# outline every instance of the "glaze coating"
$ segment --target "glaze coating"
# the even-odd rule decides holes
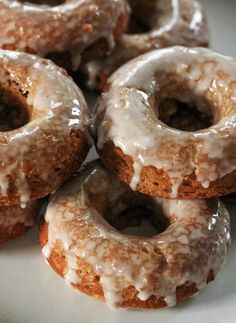
[[[97,149],[106,166],[115,171],[122,180],[128,183],[132,189],[141,191],[144,193],[167,198],[204,198],[227,194],[236,191],[236,62],[232,59],[203,48],[197,48],[173,47],[173,48],[158,50],[142,55],[123,66],[110,77],[107,90],[99,101],[95,125],[97,133]],[[196,106],[199,111],[211,116],[213,125],[205,129],[194,131],[183,131],[169,127],[159,119],[161,102],[167,99],[178,100],[186,104]]]
[[[205,11],[200,0],[154,0],[150,1],[142,0],[128,0],[134,12],[133,14],[138,20],[137,25],[145,24],[149,31],[138,33],[133,32],[132,29],[123,35],[112,52],[106,57],[100,58],[81,65],[84,73],[88,75],[88,85],[92,88],[103,88],[105,82],[108,76],[121,65],[134,58],[142,54],[153,50],[177,45],[181,45],[189,47],[202,46],[207,47],[209,41],[208,28]]]
[[[96,161],[87,165],[78,175],[68,182],[54,194],[47,208],[44,220],[40,229],[40,241],[45,259],[60,275],[64,277],[67,283],[94,297],[105,300],[110,307],[121,307],[156,308],[166,306],[172,306],[200,290],[210,281],[214,278],[224,262],[229,240],[229,216],[223,204],[218,200],[199,200],[193,201],[152,198],[133,191],[105,169],[101,162]],[[131,206],[141,207],[145,203],[150,212],[154,212],[155,208],[159,208],[159,215],[168,219],[169,225],[163,232],[152,237],[143,237],[127,235],[112,227],[107,221]]]
[[[6,94],[7,101],[3,105],[7,107],[13,104],[7,102],[11,100],[18,105],[29,115],[29,120],[19,128],[8,131],[0,131],[0,203],[6,205],[25,203],[31,200],[38,199],[52,192],[64,182],[80,166],[88,151],[91,141],[88,131],[88,122],[87,105],[81,92],[64,70],[59,68],[50,61],[27,54],[0,50],[0,82],[1,92]]]
[[[77,70],[79,66],[82,53],[88,48],[93,45],[99,40],[103,40],[106,44],[106,51],[111,50],[115,45],[116,40],[126,27],[126,23],[129,10],[125,0],[65,0],[63,4],[54,6],[38,4],[33,4],[12,0],[0,0],[0,28],[1,32],[0,39],[0,48],[28,52],[43,57],[49,56],[58,62],[62,62],[73,70]]]

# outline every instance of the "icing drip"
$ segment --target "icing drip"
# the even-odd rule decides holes
[[[110,140],[127,155],[133,159],[134,174],[129,185],[135,190],[140,180],[140,174],[143,167],[151,166],[164,171],[168,174],[172,184],[172,198],[176,198],[178,194],[178,189],[184,178],[193,173],[205,189],[215,180],[223,177],[236,169],[235,149],[236,129],[236,105],[233,99],[236,95],[236,61],[206,49],[188,49],[181,47],[172,48],[156,51],[144,55],[128,63],[112,75],[109,81],[111,85],[109,91],[103,95],[97,110],[97,119],[98,127],[97,131],[98,139],[97,148],[101,150],[105,142]],[[158,118],[158,110],[159,100],[164,98],[172,98],[187,103],[193,103],[200,109],[213,114],[214,124],[210,128],[192,132],[181,131],[164,125]],[[210,109],[206,102],[210,103]]]
[[[77,273],[77,267],[76,258],[72,256],[68,255],[67,256],[67,270],[64,275],[65,281],[67,285],[76,284],[78,284],[80,282],[80,278]],[[49,255],[50,257],[50,252]]]
[[[128,33],[123,34],[121,38],[109,56],[99,58],[90,62],[85,62],[83,67],[88,75],[88,84],[91,88],[95,88],[99,85],[96,80],[102,75],[108,76],[119,67],[130,60],[142,54],[156,49],[174,46],[175,45],[181,45],[189,47],[198,46],[206,46],[208,43],[208,29],[204,10],[200,1],[196,0],[158,0],[154,1],[134,0],[130,1],[133,16],[137,18],[137,23],[140,28],[140,22],[148,25],[148,29],[137,34],[132,31],[128,30]],[[142,20],[145,16],[145,22]],[[140,14],[142,11],[142,17]]]
[[[168,307],[171,307],[176,305],[176,296],[174,295],[170,295],[165,297],[165,301]]]
[[[0,133],[0,153],[1,157],[0,170],[0,182],[1,196],[9,196],[9,183],[14,177],[14,184],[19,196],[19,203],[27,203],[31,197],[31,192],[25,170],[29,168],[37,173],[39,178],[44,181],[48,180],[48,171],[55,161],[55,153],[60,142],[67,142],[71,132],[80,130],[86,134],[89,141],[87,107],[83,95],[70,78],[65,75],[63,71],[50,62],[31,55],[7,51],[0,51],[0,72],[1,82],[0,86],[3,88],[9,88],[8,82],[11,84],[18,84],[19,92],[25,94],[21,97],[30,113],[30,119],[28,123],[17,129]]]
[[[59,55],[64,54],[64,63],[68,64],[71,59],[72,70],[77,70],[79,66],[82,53],[88,48],[100,39],[105,39],[109,50],[114,47],[114,33],[120,16],[128,14],[127,4],[122,0],[104,0],[100,1],[84,0],[65,0],[63,4],[55,6],[42,5],[23,3],[14,0],[1,0],[0,5],[0,30],[1,28],[0,47],[2,48],[34,53],[42,57],[47,57],[49,54],[56,57],[55,53]]]
[[[218,200],[198,200],[194,201],[180,200],[168,200],[149,197],[153,204],[162,209],[171,224],[165,231],[152,237],[142,238],[121,233],[106,222],[104,214],[112,212],[109,206],[113,206],[115,211],[119,212],[128,203],[136,198],[139,206],[143,195],[130,190],[128,186],[120,182],[105,170],[101,164],[95,162],[86,167],[80,174],[65,185],[56,193],[50,202],[46,211],[45,219],[48,224],[48,242],[43,249],[44,258],[50,259],[50,254],[59,242],[63,247],[67,261],[67,266],[64,273],[67,283],[75,284],[80,282],[81,276],[77,273],[80,269],[78,260],[82,259],[87,262],[99,279],[106,303],[112,308],[119,306],[125,299],[123,291],[131,285],[137,290],[138,299],[147,300],[152,294],[158,298],[164,298],[168,306],[173,306],[176,302],[176,288],[181,285],[194,283],[199,289],[205,286],[210,270],[216,275],[223,263],[226,255],[229,238],[229,215],[222,203]]]
[[[50,257],[51,251],[51,247],[50,249],[49,245],[45,245],[42,249],[42,253],[45,259],[48,259]]]

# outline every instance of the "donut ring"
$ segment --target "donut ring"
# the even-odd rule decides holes
[[[39,209],[39,204],[38,200],[33,202],[29,202],[24,208],[18,205],[7,207],[9,206],[0,206],[0,244],[7,242],[16,238],[22,235],[31,227],[35,224],[36,217]]]
[[[148,25],[148,31],[145,33],[133,33],[132,29],[127,33],[122,35],[115,48],[109,56],[103,58],[99,58],[87,63],[82,64],[82,68],[88,79],[88,85],[92,88],[103,88],[107,78],[111,73],[126,62],[142,54],[153,50],[177,45],[181,45],[189,47],[200,46],[208,47],[208,29],[205,12],[202,6],[201,1],[197,0],[154,0],[150,1],[142,0],[129,0],[132,9],[138,20],[138,24],[144,24]],[[145,19],[149,19],[149,21],[142,21]]]
[[[59,68],[51,62],[29,54],[0,50],[0,73],[1,103],[8,108],[5,116],[1,109],[1,120],[6,120],[8,111],[16,111],[16,115],[10,115],[13,126],[5,129],[0,128],[0,204],[7,205],[13,205],[27,202],[31,200],[38,199],[52,192],[64,182],[79,167],[86,156],[91,140],[88,134],[88,124],[87,105],[81,92],[64,70]],[[18,113],[20,108],[27,116],[27,120],[22,123]]]
[[[159,50],[148,53],[128,63],[112,75],[108,83],[108,89],[101,99],[97,112],[97,149],[105,165],[111,169],[124,181],[128,183],[132,189],[154,196],[160,196],[166,198],[176,198],[191,199],[211,197],[223,195],[236,191],[236,61],[203,48],[188,49],[183,47],[172,48]],[[205,113],[213,125],[202,130],[194,131],[181,131],[168,126],[161,121],[160,116],[167,111],[163,104],[167,100],[176,100],[185,104],[196,106],[198,113]]]
[[[168,200],[153,198],[131,190],[127,185],[121,182],[107,171],[101,163],[93,161],[79,175],[66,184],[55,194],[50,202],[40,228],[40,243],[43,248],[43,254],[53,269],[65,279],[67,283],[89,295],[105,301],[111,307],[156,308],[167,306],[172,306],[191,296],[201,289],[214,278],[224,261],[226,255],[229,238],[229,215],[222,203],[218,200],[196,200],[192,201]],[[149,238],[128,235],[120,232],[109,224],[106,220],[115,220],[125,210],[130,207],[136,207],[135,212],[144,205],[156,217],[159,212],[155,211],[160,208],[169,222],[169,226],[161,233]]]
[[[126,27],[128,16],[128,8],[125,0],[68,0],[51,2],[46,0],[42,1],[32,1],[0,0],[0,28],[1,32],[0,41],[0,48],[27,52],[50,58],[68,68],[76,71],[80,63],[81,54],[99,41],[99,44],[93,57],[97,57],[99,53],[110,50],[114,47],[116,39],[120,37]],[[48,4],[42,5],[43,2]]]

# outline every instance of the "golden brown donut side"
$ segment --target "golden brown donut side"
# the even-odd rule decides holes
[[[96,145],[103,162],[134,190],[139,190],[144,193],[167,198],[183,198],[190,199],[215,197],[235,192],[236,188],[235,180],[236,170],[235,148],[236,128],[236,106],[233,99],[235,90],[235,60],[203,48],[188,48],[179,46],[150,52],[131,61],[120,68],[110,77],[107,91],[103,95],[98,103],[95,115],[95,129],[97,140]],[[177,124],[169,124],[167,119],[163,118],[164,114],[172,113],[165,104],[165,100],[183,102],[197,111],[203,112],[211,121],[197,129],[189,127],[183,128]],[[185,111],[182,105],[175,112],[181,124],[180,111]],[[182,120],[188,122],[188,116]],[[200,118],[196,117],[195,125]]]
[[[201,183],[197,181],[194,174],[185,177],[179,187],[178,194],[178,199],[193,199],[210,198],[225,195],[236,191],[236,183],[235,179],[236,175],[236,170],[225,176],[210,183],[209,187],[207,188],[202,187]],[[118,147],[116,147],[112,141],[108,141],[104,145],[103,149],[98,152],[105,165],[112,171],[116,173],[121,180],[129,184],[134,173],[133,165],[133,161],[131,157],[124,154],[122,150]],[[168,173],[151,166],[149,166],[142,169],[140,182],[137,187],[137,190],[146,194],[153,196],[159,196],[165,198],[171,198],[171,182]]]
[[[84,168],[53,195],[46,209],[41,239],[42,253],[46,261],[58,272],[63,276],[66,284],[74,286],[92,296],[103,298],[110,308],[123,307],[134,307],[147,308],[147,303],[154,307],[160,306],[159,301],[164,301],[166,306],[174,306],[176,302],[176,294],[180,288],[195,284],[197,289],[201,290],[207,283],[211,271],[215,276],[220,269],[227,253],[227,248],[230,235],[229,230],[229,215],[223,204],[218,199],[212,200],[170,200],[155,198],[133,191],[124,183],[106,169],[99,159],[88,164]],[[156,228],[147,236],[142,234],[142,218],[146,220]],[[131,227],[135,228],[139,227],[140,231],[131,233],[123,230]]]
[[[16,106],[27,113],[28,117],[22,125],[14,127],[9,131],[5,130],[0,132],[0,147],[1,155],[0,204],[11,205],[23,203],[43,197],[56,189],[78,169],[86,156],[91,144],[91,140],[88,130],[89,125],[87,105],[82,93],[63,68],[59,68],[50,61],[29,54],[0,50],[1,79],[0,86],[2,92],[1,101],[4,110],[9,110],[12,106]],[[14,121],[15,116],[10,116]]]
[[[0,244],[4,243],[17,238],[22,235],[35,224],[37,216],[41,206],[41,201],[34,201],[36,202],[31,202],[22,207],[19,205],[9,207],[0,205]]]
[[[67,141],[61,142],[60,147],[57,142],[58,147],[57,152],[54,157],[57,162],[56,165],[50,165],[50,167],[47,171],[47,176],[44,181],[34,168],[34,166],[29,160],[24,162],[23,168],[25,173],[25,177],[28,183],[29,188],[31,192],[30,199],[33,200],[46,196],[50,192],[55,190],[63,183],[72,176],[77,169],[78,169],[85,159],[90,148],[88,141],[87,134],[81,131],[77,131],[75,132],[71,132],[70,137]],[[14,172],[8,177],[9,184],[8,195],[0,194],[0,204],[9,205],[17,204],[20,202],[19,197],[18,190],[16,186]],[[48,145],[53,144],[52,142],[48,141]]]
[[[79,274],[81,278],[81,282],[77,284],[73,284],[73,287],[97,299],[104,301],[104,297],[102,288],[99,282],[99,276],[95,274],[92,268],[84,259],[77,257],[77,261],[80,269]],[[137,296],[138,292],[136,290],[133,286],[130,286],[124,290],[122,296],[125,300],[117,306],[127,308],[137,308],[150,309],[166,307],[167,305],[163,297],[158,299],[154,296],[149,297],[146,301],[140,300]],[[51,267],[62,277],[64,277],[64,272],[67,265],[67,261],[65,255],[65,251],[62,245],[58,242],[56,246],[54,247],[48,260]],[[184,285],[177,287],[176,292],[176,300],[177,304],[194,295],[198,290],[193,282],[192,284],[185,283]],[[48,225],[43,219],[40,224],[39,242],[42,248],[47,244],[48,240]],[[208,275],[207,284],[214,280],[214,276],[211,270]]]

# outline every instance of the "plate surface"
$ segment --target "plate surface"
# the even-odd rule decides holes
[[[36,227],[21,238],[0,248],[0,323],[72,323],[76,322],[83,323],[118,323],[123,322],[148,323],[152,322],[171,323],[182,323],[186,322],[197,323],[234,323],[236,315],[236,205],[226,205],[231,213],[232,233],[232,242],[230,247],[226,265],[217,277],[214,283],[209,286],[196,297],[172,309],[145,311],[124,310],[112,311],[102,303],[83,295],[66,286],[63,280],[59,277],[44,263],[38,243],[38,235]],[[205,4],[208,10],[211,32],[211,48],[236,58],[236,45],[235,38],[236,22],[235,18],[236,6],[236,0],[205,0]],[[90,160],[95,156],[94,152],[90,152]]]

